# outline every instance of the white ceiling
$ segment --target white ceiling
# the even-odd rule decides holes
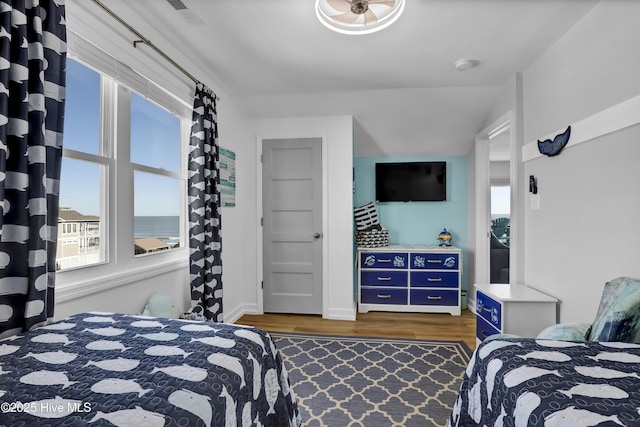
[[[228,94],[244,117],[255,118],[339,115],[354,115],[354,150],[356,156],[417,156],[466,154],[485,119],[497,92],[517,71],[523,71],[596,4],[597,0],[408,0],[404,13],[391,27],[370,35],[348,36],[332,32],[319,23],[314,12],[314,0],[183,0],[197,22],[188,21],[165,0],[101,0],[109,7],[190,72],[213,89]],[[96,10],[106,25],[117,27],[108,16],[87,0],[67,0],[68,15],[80,14],[77,4]],[[452,64],[461,57],[475,60],[478,66],[467,72],[457,72]],[[118,31],[132,40],[136,38],[121,26]],[[231,100],[221,99],[221,106]]]

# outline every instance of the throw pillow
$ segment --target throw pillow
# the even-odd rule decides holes
[[[358,207],[354,207],[354,216],[356,224],[356,230],[361,231],[366,229],[377,224],[379,224],[377,212],[376,208],[373,202],[369,202],[368,204]]]
[[[629,277],[620,277],[605,284],[600,304],[594,321],[588,334],[588,339],[592,341],[611,342],[638,342],[640,333],[640,281]]]

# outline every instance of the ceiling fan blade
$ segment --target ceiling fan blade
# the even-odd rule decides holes
[[[365,25],[369,25],[377,23],[378,20],[377,17],[373,11],[369,10],[364,14],[364,19]]]
[[[336,15],[332,16],[331,17],[330,19],[336,22],[343,24],[352,24],[362,15],[357,15],[349,11],[349,12],[340,15]]]
[[[390,7],[394,7],[396,3],[396,1],[394,0],[369,0],[369,4],[385,5],[386,6]]]
[[[331,7],[337,11],[342,12],[350,12],[351,8],[351,2],[347,0],[327,0],[327,4]]]

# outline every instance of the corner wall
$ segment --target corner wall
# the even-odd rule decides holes
[[[445,228],[453,234],[453,245],[463,250],[462,289],[468,289],[469,264],[466,259],[469,247],[467,195],[467,174],[468,164],[466,156],[447,156],[443,157],[363,157],[354,159],[355,178],[354,206],[361,206],[375,200],[375,163],[382,162],[434,161],[447,161],[447,200],[442,202],[392,202],[376,203],[379,219],[382,226],[390,231],[389,236],[389,244],[432,245],[438,245],[437,235]]]
[[[532,174],[538,178],[540,209],[530,209],[528,194],[525,205],[525,284],[561,299],[559,322],[590,322],[594,319],[604,283],[616,277],[625,275],[640,277],[640,246],[638,240],[640,225],[637,214],[640,209],[638,193],[640,148],[640,126],[636,125],[566,149],[556,157],[539,157],[525,163],[525,176]],[[640,3],[628,1],[602,1],[524,73],[525,144],[533,142],[610,107],[640,94],[640,82],[637,72],[640,67],[640,56],[632,53],[637,51],[640,34],[637,18],[640,14]]]

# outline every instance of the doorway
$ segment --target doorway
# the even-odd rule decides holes
[[[489,279],[490,283],[509,283],[510,261],[510,223],[511,203],[510,168],[511,164],[510,135],[510,129],[505,129],[499,133],[492,133],[489,137],[489,147],[490,221]]]
[[[312,314],[322,314],[323,303],[322,272],[322,138],[299,138],[297,139],[262,139],[262,205],[263,217],[262,221],[263,247],[263,298],[264,312]]]
[[[476,249],[475,270],[475,283],[517,283],[520,272],[517,255],[521,239],[520,225],[520,202],[522,198],[518,189],[522,188],[519,163],[520,156],[516,142],[513,112],[509,112],[479,133],[476,138],[475,167],[476,171],[476,204],[475,245]],[[502,197],[502,208],[497,202]],[[494,203],[492,212],[492,198]]]

